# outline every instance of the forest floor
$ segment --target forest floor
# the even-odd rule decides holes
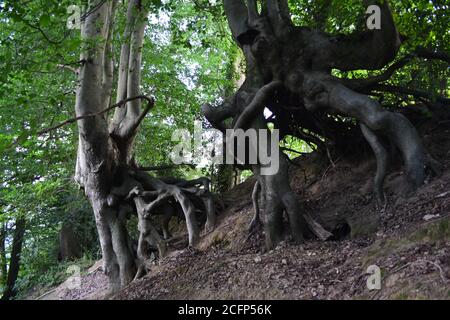
[[[292,167],[291,184],[301,200],[302,209],[316,216],[320,213],[341,213],[346,210],[361,218],[381,214],[381,221],[376,232],[370,235],[359,235],[357,230],[343,228],[341,239],[332,241],[309,240],[299,246],[286,241],[268,253],[263,251],[264,235],[262,229],[249,236],[247,228],[253,213],[251,198],[253,179],[249,179],[222,196],[227,208],[219,214],[217,228],[212,232],[203,236],[198,249],[193,252],[182,248],[186,245],[187,237],[184,233],[176,235],[169,255],[157,264],[152,266],[149,275],[132,283],[113,297],[106,296],[106,279],[99,268],[95,268],[81,279],[81,289],[60,289],[42,298],[61,299],[92,299],[96,298],[121,299],[450,299],[450,130],[446,130],[438,137],[424,137],[427,146],[443,165],[444,169],[441,176],[432,180],[412,195],[404,197],[401,183],[404,173],[395,165],[384,183],[389,206],[383,211],[378,210],[372,192],[372,182],[375,172],[375,161],[370,153],[366,159],[336,160],[334,166],[327,163],[319,164],[314,154],[298,158],[299,167]],[[367,289],[367,269],[371,264],[381,268],[381,290],[371,290]]]

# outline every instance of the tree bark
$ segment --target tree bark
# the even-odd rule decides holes
[[[304,137],[302,128],[328,139],[337,135],[330,128],[339,128],[335,121],[330,121],[326,115],[341,115],[354,118],[360,123],[362,132],[373,149],[377,158],[378,168],[375,180],[375,191],[380,201],[384,200],[382,188],[387,165],[387,158],[380,137],[389,139],[401,150],[412,191],[424,183],[427,167],[436,172],[437,164],[426,151],[415,128],[403,115],[384,110],[380,104],[366,95],[354,91],[345,85],[351,82],[331,77],[332,68],[344,71],[359,69],[371,70],[380,69],[395,59],[401,44],[400,38],[387,1],[371,0],[365,1],[366,5],[376,4],[380,7],[382,28],[378,30],[358,31],[350,35],[329,35],[320,30],[294,26],[291,19],[287,0],[263,1],[262,13],[258,12],[255,1],[224,0],[224,8],[233,37],[242,50],[247,62],[246,80],[236,94],[228,99],[219,107],[203,106],[202,110],[212,125],[223,131],[226,127],[224,120],[233,118],[233,129],[267,129],[266,121],[263,116],[264,108],[270,108],[276,123],[290,118],[293,126],[297,120],[300,131],[282,122],[284,133]],[[267,248],[273,248],[282,237],[282,215],[285,210],[288,215],[294,240],[301,241],[307,233],[306,227],[323,240],[331,235],[307,215],[299,215],[298,202],[289,185],[286,158],[280,157],[280,169],[278,173],[267,176],[258,173],[264,167],[260,164],[251,167],[260,184],[265,224]],[[348,127],[341,125],[344,132]]]
[[[7,275],[7,269],[6,250],[6,243],[7,231],[6,224],[1,222],[0,227],[0,283],[2,286],[6,285]]]
[[[20,217],[16,219],[12,245],[10,262],[8,272],[6,283],[6,288],[2,296],[2,300],[9,300],[16,295],[15,285],[19,273],[20,267],[20,262],[23,243],[23,237],[25,232],[26,222],[25,218]]]
[[[70,225],[64,224],[59,232],[59,244],[58,257],[58,261],[66,261],[71,260],[78,259],[82,257],[82,250],[79,242],[73,230]]]
[[[128,136],[123,135],[118,143],[110,138],[107,119],[104,114],[78,121],[80,140],[77,160],[76,181],[82,185],[90,201],[94,211],[103,256],[104,270],[108,276],[111,290],[115,291],[132,281],[136,272],[136,266],[129,242],[126,223],[129,206],[115,202],[110,192],[112,186],[122,183],[123,174],[120,170],[131,157],[129,153],[130,149]],[[77,92],[76,109],[77,116],[96,113],[110,103],[113,74],[112,66],[111,47],[115,1],[102,3],[96,10],[94,14],[88,15],[82,27],[82,39],[88,42],[92,42],[96,39],[105,39],[104,43],[96,41],[96,46],[83,52],[81,58],[86,63],[80,68],[79,87]],[[126,24],[133,23],[140,12],[140,1],[130,1],[128,8],[132,21]],[[125,130],[132,130],[136,123],[129,120],[125,126]],[[128,102],[121,110],[127,110],[132,102]],[[142,29],[145,22],[141,21],[138,28]],[[123,99],[131,97],[125,95]],[[125,39],[125,44],[130,40]]]
[[[156,206],[162,205],[165,198],[171,197],[180,203],[186,218],[189,236],[189,245],[195,246],[199,238],[199,231],[195,216],[195,207],[187,196],[188,192],[181,187],[151,177],[138,166],[134,159],[134,140],[139,126],[154,105],[154,99],[140,93],[143,41],[148,12],[145,0],[129,0],[127,10],[126,23],[121,50],[117,88],[116,104],[111,107],[114,72],[112,58],[112,44],[116,1],[96,1],[91,5],[95,12],[86,17],[81,30],[83,40],[90,44],[82,53],[81,60],[85,62],[80,69],[79,82],[75,105],[79,132],[79,141],[75,180],[84,189],[93,209],[103,256],[103,268],[108,277],[111,291],[116,291],[141,275],[145,270],[145,260],[149,258],[148,249],[152,246],[158,246],[161,258],[165,252],[165,244],[153,224],[150,213]],[[133,214],[138,215],[140,236],[137,252],[133,251],[127,228],[127,218]],[[115,106],[114,116],[109,123],[104,110],[108,110]],[[141,100],[146,100],[146,106],[142,106]]]

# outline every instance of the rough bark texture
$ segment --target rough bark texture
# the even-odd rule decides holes
[[[82,257],[82,250],[79,242],[72,228],[68,225],[63,225],[58,235],[59,239],[59,243],[58,258],[59,261],[65,261],[70,260],[77,259]]]
[[[351,35],[330,35],[318,30],[294,26],[291,20],[287,0],[262,0],[262,12],[257,11],[257,0],[224,0],[224,7],[234,39],[241,48],[246,59],[246,80],[239,90],[219,107],[203,106],[203,112],[213,126],[221,130],[225,129],[224,119],[233,118],[233,129],[263,129],[267,127],[263,114],[264,107],[270,109],[274,115],[272,120],[282,133],[295,135],[320,147],[325,144],[316,137],[323,137],[338,146],[348,144],[344,136],[352,130],[344,123],[335,121],[328,114],[355,118],[360,123],[363,133],[377,156],[378,169],[375,181],[375,191],[380,201],[384,201],[382,187],[388,159],[380,137],[390,140],[401,152],[412,191],[423,184],[428,168],[438,172],[438,165],[427,153],[414,127],[403,115],[384,110],[380,104],[367,95],[367,89],[384,79],[372,79],[357,84],[330,76],[333,68],[343,71],[359,69],[373,70],[382,68],[395,58],[401,43],[387,1],[366,1],[367,5],[376,4],[380,6],[382,28],[378,30],[359,31]],[[282,214],[285,210],[289,218],[293,238],[301,242],[310,229],[316,236],[325,239],[330,235],[309,216],[300,216],[297,198],[289,186],[286,158],[280,156],[280,171],[272,176],[260,176],[261,164],[251,167],[260,184],[266,234],[266,244],[270,248],[282,239]]]
[[[6,237],[7,233],[6,224],[2,223],[0,225],[0,283],[3,287],[6,283],[7,275],[7,269],[6,250]]]
[[[2,296],[2,300],[8,300],[14,297],[16,293],[15,286],[19,271],[20,267],[20,262],[23,243],[23,237],[25,232],[26,222],[24,218],[20,217],[16,219],[12,245],[10,261],[8,271],[6,282],[6,288]]]
[[[164,200],[171,198],[179,203],[185,215],[189,236],[189,245],[195,246],[199,238],[199,229],[195,217],[195,207],[187,195],[198,190],[188,190],[176,184],[151,177],[135,163],[133,149],[134,141],[138,127],[153,106],[155,100],[140,93],[142,49],[147,15],[145,1],[129,0],[121,51],[117,88],[116,106],[113,118],[109,122],[103,110],[111,107],[114,72],[111,53],[114,28],[114,19],[117,1],[94,1],[91,5],[94,10],[85,20],[82,26],[82,39],[91,44],[81,55],[81,61],[85,61],[80,70],[75,108],[78,122],[79,140],[75,180],[85,191],[94,211],[103,256],[104,270],[108,276],[111,290],[115,291],[126,285],[145,271],[145,261],[149,256],[152,246],[156,246],[161,257],[165,252],[165,244],[154,225],[150,214],[152,210],[164,205]],[[136,253],[126,227],[127,220],[133,214],[138,216],[140,236]]]

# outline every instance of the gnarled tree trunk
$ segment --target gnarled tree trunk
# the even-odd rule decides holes
[[[414,127],[403,115],[384,110],[379,103],[363,93],[370,86],[383,80],[379,77],[355,83],[331,76],[332,68],[344,71],[359,69],[373,70],[382,68],[395,58],[401,43],[387,1],[366,1],[367,5],[376,4],[380,7],[382,28],[361,32],[348,36],[344,35],[334,36],[315,29],[297,27],[291,22],[288,0],[271,0],[261,1],[262,12],[258,12],[258,0],[224,0],[224,7],[234,39],[241,48],[246,59],[246,80],[239,90],[222,105],[215,108],[209,105],[203,106],[203,112],[212,125],[221,130],[226,128],[224,120],[233,117],[233,129],[267,129],[263,113],[266,107],[274,113],[273,120],[276,125],[283,126],[286,119],[293,118],[300,130],[284,127],[284,133],[305,137],[297,133],[308,131],[310,136],[334,137],[332,132],[326,132],[325,127],[346,128],[328,119],[327,113],[353,117],[360,123],[364,134],[377,156],[378,169],[375,181],[375,190],[380,201],[384,200],[382,189],[387,163],[387,155],[379,137],[383,136],[394,143],[402,153],[412,190],[424,183],[427,166],[436,172],[439,166],[427,153]],[[282,212],[287,211],[294,239],[301,241],[309,229],[321,238],[325,239],[331,236],[307,215],[303,216],[299,213],[298,202],[289,185],[286,159],[280,156],[280,170],[272,175],[260,175],[261,163],[251,166],[258,179],[262,199],[266,234],[266,244],[270,248],[282,239]]]
[[[86,16],[81,29],[82,37],[86,44],[81,56],[82,65],[80,71],[75,110],[77,115],[79,134],[79,143],[75,176],[75,181],[83,188],[93,208],[102,251],[104,272],[108,275],[111,290],[115,291],[142,274],[144,262],[148,257],[148,243],[157,244],[161,256],[165,251],[165,244],[152,222],[150,214],[151,210],[163,204],[162,199],[171,197],[180,203],[186,218],[189,235],[189,245],[195,246],[199,238],[199,232],[195,217],[195,208],[187,195],[188,191],[179,186],[151,177],[135,163],[133,148],[137,129],[154,104],[154,99],[140,93],[142,49],[149,2],[138,0],[129,0],[119,66],[116,103],[111,106],[114,71],[112,44],[116,6],[120,4],[115,1],[92,1],[90,14]],[[133,246],[126,227],[127,219],[133,214],[138,216],[139,222],[140,239],[137,252],[133,252]],[[116,110],[110,122],[106,113],[110,110]]]

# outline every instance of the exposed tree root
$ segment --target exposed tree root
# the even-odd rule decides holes
[[[378,204],[383,204],[387,201],[383,190],[383,186],[387,171],[388,162],[389,156],[387,151],[380,139],[365,125],[361,123],[360,126],[363,134],[370,145],[376,157],[377,163],[377,170],[376,175],[374,181],[374,191],[377,197]]]
[[[258,179],[255,183],[252,194],[252,201],[253,205],[254,213],[253,217],[249,225],[248,229],[250,233],[254,232],[262,222],[260,216],[260,210],[259,203],[261,196],[261,185]]]
[[[404,162],[411,190],[415,190],[425,182],[428,168],[438,174],[439,167],[425,149],[417,132],[407,118],[400,114],[384,110],[378,102],[363,94],[349,88],[356,88],[355,82],[331,77],[331,70],[335,68],[344,71],[359,69],[373,70],[382,68],[395,59],[401,44],[399,35],[387,1],[370,1],[366,4],[377,4],[381,8],[383,29],[359,32],[352,35],[329,35],[323,32],[294,26],[290,18],[289,7],[286,0],[263,2],[261,14],[254,1],[224,0],[224,7],[234,39],[241,48],[246,60],[246,80],[236,94],[228,99],[218,109],[208,105],[202,107],[204,114],[213,126],[223,131],[227,128],[223,120],[233,118],[232,129],[267,129],[266,121],[263,117],[263,109],[270,108],[275,123],[291,118],[294,125],[297,120],[307,131],[326,138],[337,136],[336,130],[347,130],[348,126],[337,127],[337,121],[327,121],[327,113],[332,117],[341,116],[354,118],[359,122],[364,136],[372,148],[377,159],[377,172],[374,184],[374,191],[380,204],[385,203],[383,184],[387,169],[388,156],[380,138],[388,139],[399,149]],[[251,227],[259,221],[258,197],[260,197],[263,211],[267,247],[272,248],[282,239],[283,231],[282,216],[284,210],[288,215],[293,239],[301,242],[310,230],[322,240],[332,236],[308,215],[299,214],[298,200],[290,188],[285,157],[279,156],[280,170],[272,175],[260,174],[265,169],[259,158],[257,166],[246,163],[253,171],[258,180],[254,190],[253,199],[255,214]],[[361,91],[389,78],[393,70],[407,64],[403,60],[380,77],[359,83]],[[304,136],[304,130],[295,130],[282,123],[285,134]],[[318,139],[317,145],[327,145]],[[302,111],[290,114],[289,110]],[[324,123],[316,123],[317,117]],[[302,119],[296,118],[295,114],[301,115]],[[245,146],[248,153],[251,146]],[[275,152],[269,148],[268,154]]]

